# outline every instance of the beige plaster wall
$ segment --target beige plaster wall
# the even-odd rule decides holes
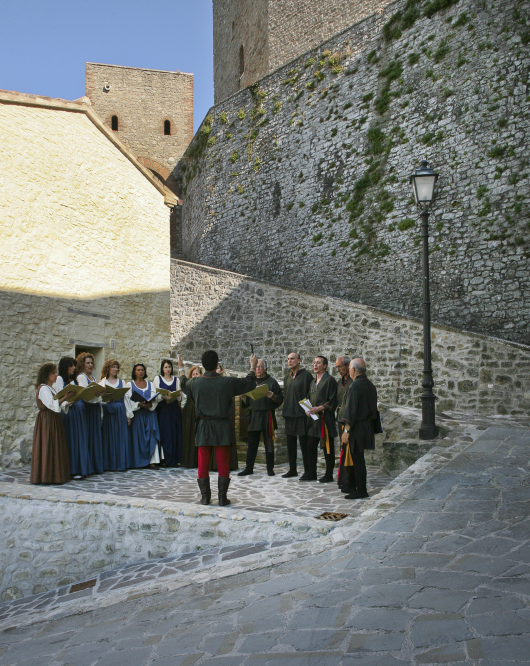
[[[153,373],[169,347],[169,289],[170,273],[169,212],[162,195],[125,154],[119,151],[85,113],[0,103],[0,345],[3,361],[0,371],[0,398],[3,407],[0,419],[0,465],[4,467],[28,461],[36,407],[33,383],[40,364],[74,353],[77,345],[93,347],[102,358],[117,357],[124,365],[122,376],[128,376],[133,361],[142,360]]]

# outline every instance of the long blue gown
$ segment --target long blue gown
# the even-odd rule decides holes
[[[182,418],[180,404],[177,399],[168,404],[163,398],[157,406],[158,421],[160,434],[160,443],[164,452],[164,460],[167,466],[174,467],[180,464],[182,452]],[[167,384],[164,379],[160,376],[160,388],[164,388],[173,392],[177,390],[177,379],[175,376],[171,384]]]
[[[128,466],[128,454],[129,440],[127,420],[127,415],[124,403],[124,398],[103,404],[103,423],[102,434],[104,458],[104,469],[110,471],[124,471]],[[124,384],[123,380],[119,379],[117,384],[112,388],[122,388]]]
[[[87,427],[88,441],[88,474],[99,474],[103,473],[104,469],[103,444],[102,439],[101,414],[101,409],[100,402],[94,403],[83,401]],[[89,384],[93,383],[93,379],[89,378],[86,374],[82,373],[87,379]]]
[[[160,442],[160,436],[157,417],[154,411],[139,407],[134,413],[130,428],[129,447],[129,467],[135,468],[146,467],[149,463],[156,447]],[[136,391],[147,400],[151,398],[152,388],[151,382],[147,381],[147,387],[143,389],[138,388],[134,382],[130,382],[132,391]]]
[[[84,403],[80,400],[70,406],[67,413],[62,412],[62,419],[65,432],[68,452],[71,476],[79,475],[84,476],[89,475],[88,450],[88,431]],[[64,387],[64,381],[60,378],[61,387],[56,385],[59,391]]]

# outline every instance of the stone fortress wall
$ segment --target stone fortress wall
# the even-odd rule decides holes
[[[380,403],[416,407],[421,407],[423,357],[422,324],[418,320],[343,300],[264,282],[247,276],[177,260],[171,260],[171,344],[173,352],[196,361],[205,349],[215,348],[228,368],[247,372],[251,342],[257,355],[268,360],[270,373],[279,380],[287,370],[286,359],[290,351],[300,351],[303,367],[311,368],[315,354],[324,353],[332,365],[339,355],[361,356],[366,360],[369,376],[377,385]],[[526,415],[530,407],[530,389],[528,382],[530,363],[530,347],[435,324],[432,330],[432,360],[438,411],[449,410],[488,415]]]
[[[169,349],[169,210],[165,203],[176,204],[176,198],[153,178],[147,171],[101,122],[88,105],[4,92],[0,93],[0,319],[2,362],[0,370],[0,469],[29,462],[36,411],[34,383],[39,365],[87,349],[96,355],[96,378],[105,358],[117,358],[122,364],[121,377],[129,378],[133,362],[143,360],[152,376]]]
[[[173,190],[172,180],[166,181],[193,137],[193,74],[93,63],[87,62],[86,67],[86,94],[95,109],[107,126],[111,127],[112,116],[117,116],[118,122],[117,136],[131,149],[141,162]],[[165,135],[164,121],[170,121],[170,135]],[[110,88],[105,90],[107,83]]]
[[[530,311],[529,165],[527,151],[529,123],[528,52],[528,4],[515,0],[499,1],[464,0],[442,3],[450,8],[438,12],[441,3],[413,0],[403,15],[404,2],[395,2],[211,109],[175,171],[183,200],[181,258],[414,317],[421,315],[422,269],[418,218],[407,178],[424,155],[441,175],[430,221],[432,318],[435,322],[528,344]]]
[[[213,0],[214,51],[214,83],[216,104],[249,85],[365,17],[385,7],[391,0],[331,0],[322,7],[311,0]]]

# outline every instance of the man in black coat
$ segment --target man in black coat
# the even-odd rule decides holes
[[[285,422],[285,432],[287,444],[289,463],[289,470],[282,478],[288,478],[297,476],[297,439],[299,439],[303,457],[307,453],[308,419],[299,402],[307,398],[310,387],[313,381],[313,377],[309,371],[301,368],[301,361],[300,354],[292,351],[287,357],[289,370],[284,377],[284,398],[282,414]]]
[[[304,473],[299,481],[312,481],[317,479],[317,460],[319,443],[323,451],[326,464],[326,473],[318,480],[323,483],[332,482],[335,459],[334,439],[337,434],[335,423],[335,413],[337,397],[337,384],[333,377],[327,372],[329,362],[325,356],[319,355],[314,359],[313,368],[316,376],[310,387],[308,395],[312,407],[308,413],[308,420],[309,424],[306,456],[304,456]],[[310,415],[316,415],[317,420],[312,419]]]
[[[260,437],[262,433],[265,448],[267,472],[269,476],[274,476],[274,457],[275,434],[277,426],[275,411],[283,402],[283,393],[277,381],[267,373],[267,362],[263,359],[259,359],[256,368],[256,388],[266,383],[268,390],[264,396],[255,400],[248,396],[244,398],[243,403],[248,409],[247,414],[248,426],[247,430],[248,436],[248,443],[246,463],[245,469],[238,473],[239,477],[254,474],[254,466],[259,444]]]
[[[366,368],[364,360],[359,357],[350,362],[350,375],[353,381],[345,397],[341,410],[340,418],[345,427],[342,436],[342,443],[349,447],[353,462],[356,491],[345,496],[345,499],[360,499],[368,497],[366,482],[366,467],[364,457],[364,450],[375,448],[375,441],[373,425],[372,421],[377,418],[377,392],[376,388],[366,375]]]

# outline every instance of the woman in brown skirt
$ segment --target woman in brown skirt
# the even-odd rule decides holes
[[[35,484],[44,483],[61,484],[70,480],[70,474],[68,454],[65,433],[60,412],[68,409],[67,401],[71,394],[70,393],[58,400],[54,400],[55,391],[52,387],[57,380],[58,374],[56,365],[52,363],[46,363],[39,369],[36,385],[37,389],[36,400],[39,411],[36,420],[34,429],[30,481]]]
[[[192,396],[188,397],[182,410],[182,459],[181,463],[183,467],[190,468],[198,468],[198,449],[195,445],[195,434],[196,420],[195,405]],[[192,366],[188,373],[188,379],[201,376],[203,370],[198,366]]]

